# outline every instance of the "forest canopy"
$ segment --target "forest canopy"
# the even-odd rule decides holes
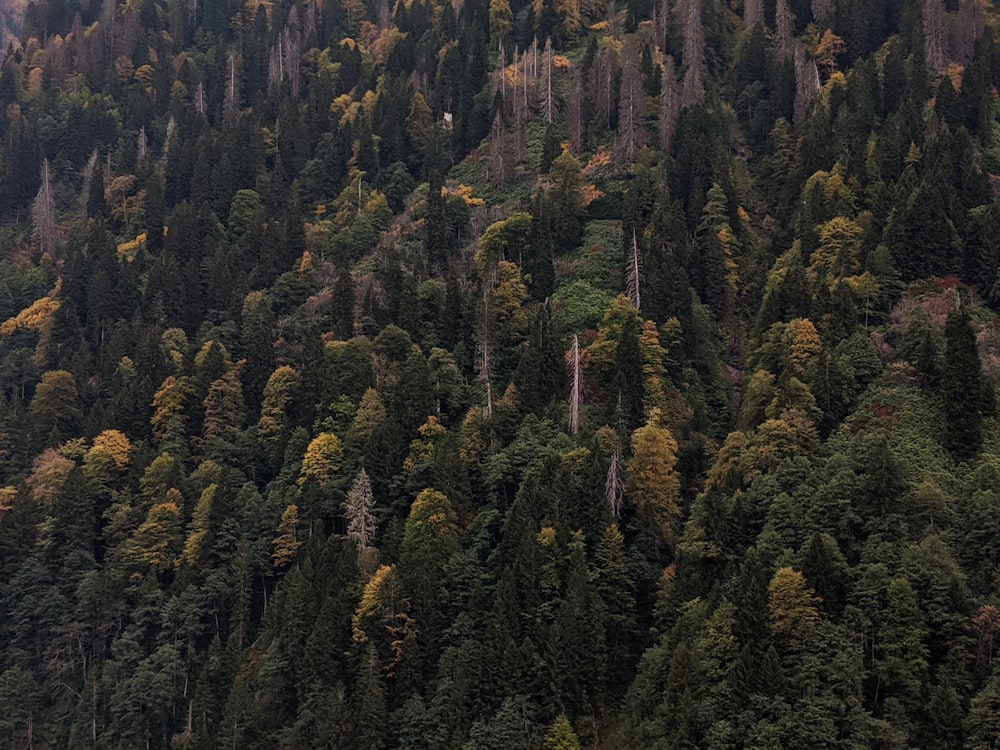
[[[0,746],[15,748],[379,748],[484,750],[578,748],[994,748],[1000,735],[1000,435],[996,388],[1000,367],[1000,17],[985,0],[399,0],[126,0],[37,0],[0,9],[5,48],[0,65]]]

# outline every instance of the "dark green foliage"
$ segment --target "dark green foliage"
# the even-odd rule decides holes
[[[992,394],[985,391],[982,369],[974,334],[967,315],[963,313],[952,313],[949,317],[945,329],[945,341],[944,364],[942,368],[942,390],[945,414],[945,432],[943,436],[944,445],[958,461],[973,457],[980,450],[982,438],[981,427],[983,416],[992,413]]]
[[[1000,83],[993,8],[946,1],[947,73],[926,68],[927,4],[910,0],[766,1],[762,23],[744,29],[738,3],[628,1],[621,5],[463,2],[109,3],[49,2],[0,11],[0,21],[26,38],[9,46],[0,73],[0,745],[79,748],[663,748],[888,747],[992,748],[997,740],[996,642],[1000,631],[1000,434],[994,413],[1000,225],[990,176],[1000,172],[993,95]],[[649,465],[630,435],[649,422],[677,454],[673,540],[659,545],[642,522]],[[345,497],[363,469],[372,486],[369,532],[359,545]],[[626,159],[615,131],[628,124],[647,145]],[[637,111],[619,112],[623,86],[644,96]],[[55,242],[35,243],[50,212]],[[53,209],[38,192],[46,161]],[[827,27],[845,49],[824,56]]]

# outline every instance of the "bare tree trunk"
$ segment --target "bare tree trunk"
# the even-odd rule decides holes
[[[583,112],[583,105],[584,89],[581,75],[578,71],[575,76],[573,87],[573,95],[568,102],[567,121],[568,132],[571,150],[576,153],[582,151],[585,135]]]
[[[957,20],[957,28],[955,44],[956,48],[956,56],[961,64],[969,64],[974,54],[976,46],[983,33],[985,22],[982,0],[963,0],[959,8]]]
[[[833,9],[832,0],[812,0],[811,5],[811,10],[814,20],[821,28],[827,25],[833,14]]]
[[[673,57],[667,56],[662,67],[660,102],[659,109],[659,144],[661,149],[666,152],[670,152],[681,108]]]
[[[55,211],[50,177],[49,162],[45,158],[41,172],[40,187],[32,207],[32,223],[33,227],[32,238],[39,250],[43,253],[51,253],[54,248],[56,240]]]
[[[630,302],[637,310],[640,309],[640,278],[641,274],[640,261],[640,256],[637,241],[637,235],[634,228],[631,249],[627,263],[626,274],[626,292]]]
[[[704,95],[705,83],[707,75],[707,64],[705,56],[705,39],[702,12],[702,0],[681,0],[676,8],[681,14],[680,20],[683,36],[683,62],[686,67],[683,84],[682,103],[683,107],[691,106],[701,101]]]
[[[922,7],[926,63],[932,70],[941,71],[946,67],[948,55],[946,32],[944,0],[924,0]]]
[[[621,471],[619,454],[616,449],[611,455],[611,459],[606,479],[605,488],[605,496],[612,514],[616,520],[620,519],[623,495],[624,495],[624,478]]]
[[[744,23],[747,27],[751,27],[756,24],[764,24],[764,9],[762,0],[745,0],[744,5]]]
[[[801,122],[807,113],[812,102],[820,92],[821,88],[818,70],[814,61],[806,55],[804,47],[800,44],[795,47],[794,65],[796,80],[796,95],[794,105],[794,119],[796,123]]]
[[[625,42],[622,58],[622,71],[620,87],[619,118],[620,156],[625,160],[631,160],[645,143],[644,122],[644,110],[645,100],[642,83],[640,52],[638,44],[634,37],[629,37]]]
[[[788,0],[777,0],[775,12],[775,18],[776,34],[779,54],[786,58],[791,53],[795,19],[794,15],[788,3]]]
[[[554,121],[555,107],[552,76],[553,76],[553,54],[551,38],[547,39],[544,54],[544,59],[546,82],[546,91],[544,108],[544,112],[546,123],[550,124]]]
[[[581,373],[581,357],[578,336],[574,334],[570,355],[570,379],[571,383],[569,413],[569,426],[570,434],[574,435],[578,433],[580,426]]]

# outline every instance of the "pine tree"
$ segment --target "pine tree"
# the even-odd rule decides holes
[[[979,452],[982,441],[982,421],[984,414],[990,412],[988,400],[992,397],[984,389],[981,361],[978,352],[975,335],[967,314],[963,311],[950,314],[945,327],[945,353],[941,379],[945,406],[945,428],[943,440],[945,446],[958,461],[972,459]]]

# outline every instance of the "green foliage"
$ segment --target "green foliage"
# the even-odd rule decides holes
[[[359,3],[105,3],[19,3],[0,12],[6,53],[0,67],[0,744],[21,748],[604,748],[993,747],[997,742],[996,638],[1000,628],[1000,425],[995,414],[1000,217],[990,187],[1000,161],[992,92],[998,88],[997,11],[980,2],[625,2]],[[581,352],[568,379],[565,354],[576,337]]]

